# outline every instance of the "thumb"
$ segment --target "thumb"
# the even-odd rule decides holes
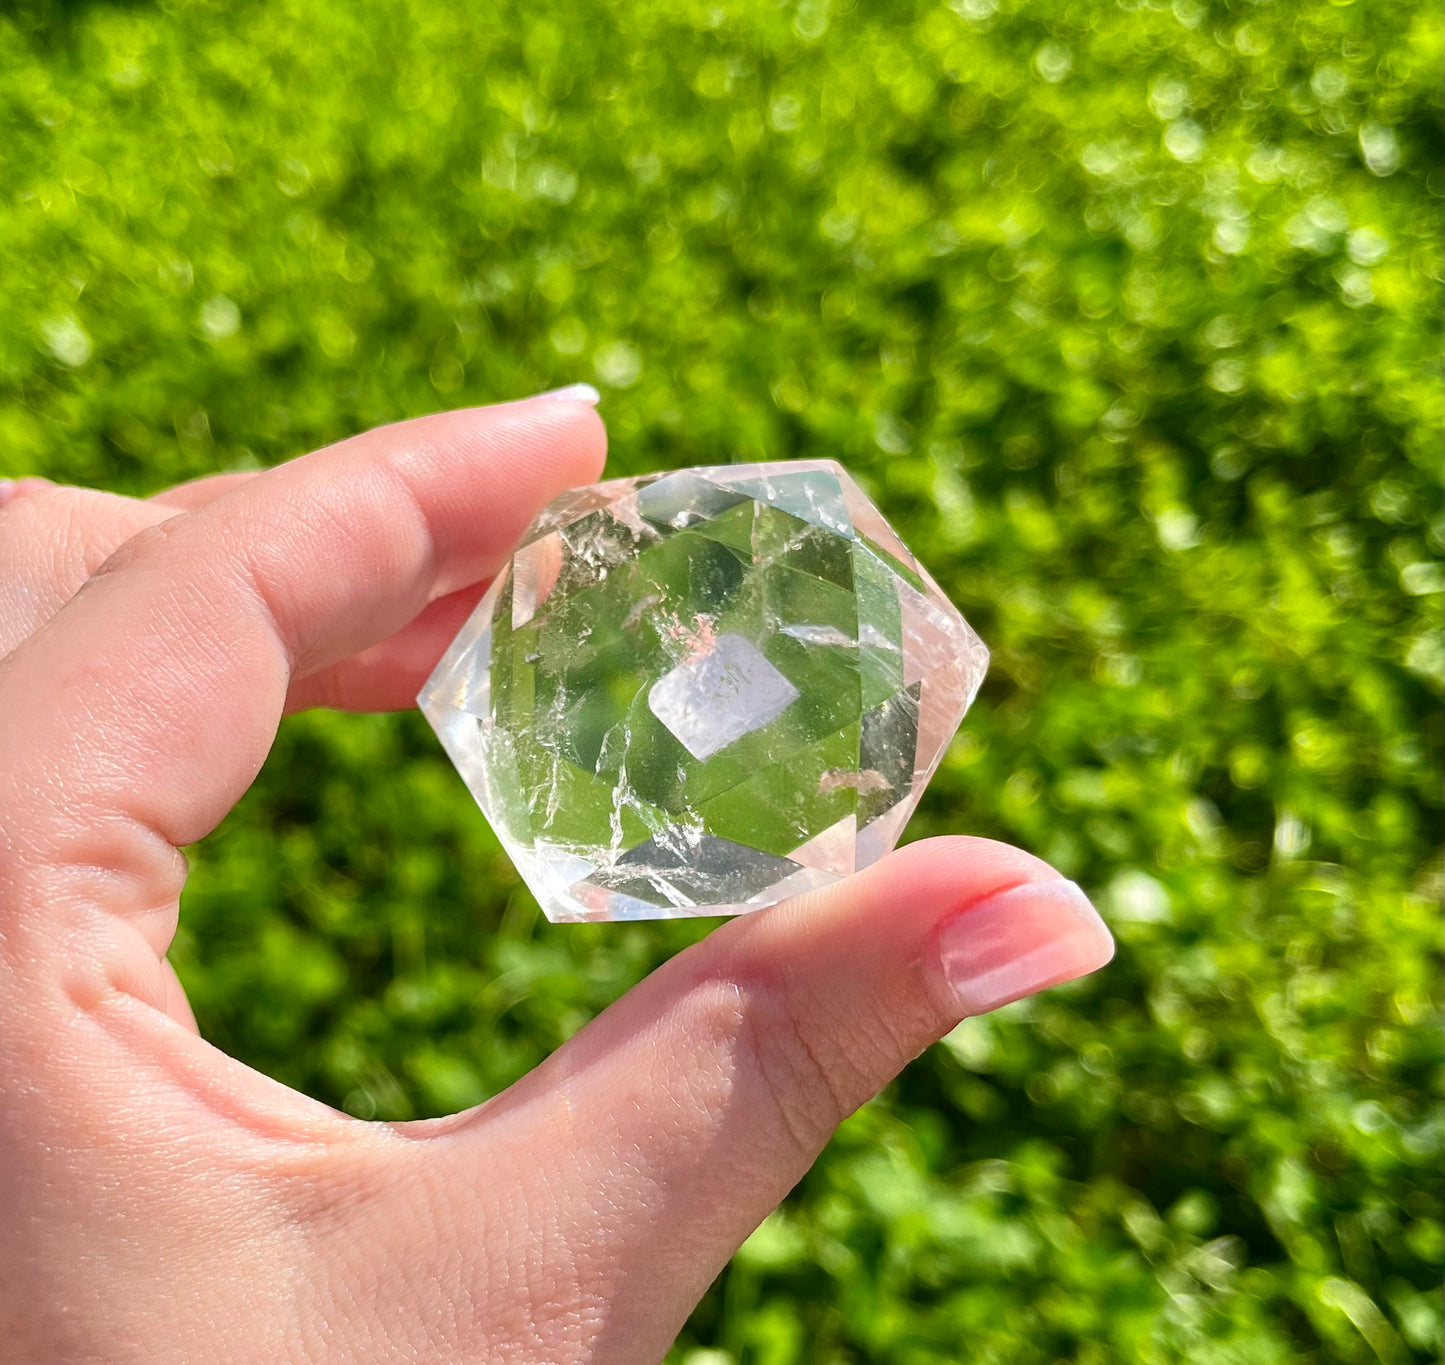
[[[527,1184],[520,1196],[530,1208],[547,1207],[546,1223],[566,1228],[570,1256],[589,1270],[576,1281],[588,1302],[548,1305],[599,1325],[589,1361],[637,1361],[660,1357],[687,1314],[738,1245],[804,1174],[840,1121],[889,1082],[907,1062],[961,1019],[1104,966],[1114,952],[1110,934],[1079,888],[1022,851],[982,839],[948,838],[914,844],[844,882],[731,922],[662,967],[513,1088],[481,1109],[434,1125],[428,1172],[452,1193],[470,1189],[485,1204],[499,1152]]]

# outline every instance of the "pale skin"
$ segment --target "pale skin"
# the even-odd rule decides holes
[[[829,889],[725,924],[638,985],[529,1076],[476,1110],[401,1126],[354,1120],[265,1077],[204,1042],[165,954],[176,928],[188,845],[212,830],[253,781],[285,712],[318,705],[365,711],[404,708],[533,514],[562,489],[598,478],[606,447],[602,424],[587,402],[544,398],[414,420],[365,434],[259,475],[217,476],[142,501],[28,479],[0,484],[0,1361],[71,1362],[507,1362],[511,1365],[657,1362],[726,1259],[808,1169],[839,1122],[966,1015],[1097,969],[1113,951],[1107,932],[1068,882],[1030,854],[981,839],[947,838],[917,842]]]

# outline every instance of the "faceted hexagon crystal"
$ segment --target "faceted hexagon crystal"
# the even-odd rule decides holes
[[[542,513],[433,673],[418,702],[548,917],[557,922],[741,913],[839,879],[892,849],[984,676],[988,651],[845,471],[829,460],[700,468],[613,481],[569,492]]]

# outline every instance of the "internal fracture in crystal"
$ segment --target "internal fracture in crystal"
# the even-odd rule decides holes
[[[988,650],[846,472],[830,460],[702,468],[617,480],[566,493],[540,515],[429,679],[418,702],[528,885],[554,922],[742,913],[840,879],[893,848],[985,675]]]

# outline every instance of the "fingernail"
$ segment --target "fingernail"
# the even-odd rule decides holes
[[[1051,880],[1018,886],[976,902],[942,925],[938,939],[940,963],[946,987],[961,1017],[980,1015],[1027,995],[1095,971],[1111,960],[1115,948],[1109,931],[1081,889],[1071,881]]]
[[[536,397],[554,400],[571,401],[578,401],[594,406],[600,404],[601,394],[594,386],[584,382],[572,384],[536,395]]]
[[[8,478],[0,478],[0,507],[3,507],[10,499],[13,494],[16,485],[15,480]]]

